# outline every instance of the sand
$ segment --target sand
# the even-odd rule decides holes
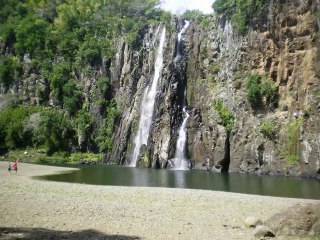
[[[6,162],[0,162],[0,239],[202,239],[254,239],[253,230],[244,226],[244,220],[248,217],[254,217],[265,221],[272,216],[287,208],[293,207],[297,204],[306,205],[312,203],[320,203],[316,200],[272,197],[212,191],[164,188],[102,186],[55,182],[39,180],[31,177],[73,170],[75,169],[19,163],[18,175],[7,173]]]

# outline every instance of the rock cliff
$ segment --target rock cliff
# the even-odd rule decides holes
[[[187,91],[187,109],[191,115],[188,125],[188,135],[187,154],[193,168],[206,170],[219,171],[226,168],[230,171],[254,173],[317,176],[319,170],[319,75],[317,67],[319,63],[318,44],[318,20],[316,16],[318,5],[311,1],[295,1],[289,4],[283,4],[281,9],[277,8],[281,2],[275,1],[270,4],[268,18],[262,28],[252,28],[246,36],[240,36],[233,32],[231,24],[227,21],[213,16],[202,22],[193,21],[183,36],[184,42],[183,58],[178,63],[174,62],[177,45],[177,34],[183,26],[183,19],[173,18],[171,22],[172,31],[166,36],[164,66],[157,96],[153,123],[148,146],[142,150],[139,166],[158,167],[167,167],[167,161],[173,158],[179,127],[182,121],[182,109],[185,87]],[[123,164],[129,161],[138,120],[142,91],[152,76],[154,57],[154,49],[159,37],[155,27],[149,29],[143,41],[143,46],[139,52],[134,52],[124,43],[120,43],[118,54],[111,67],[114,81],[118,83],[117,100],[123,107],[121,120],[115,134],[115,145],[109,158]],[[251,105],[247,99],[247,82],[251,74],[263,75],[275,83],[278,98],[274,104],[263,104],[258,108]],[[218,101],[222,102],[224,109],[232,114],[233,128],[228,132],[221,115],[213,105]],[[263,128],[269,126],[269,133]]]
[[[190,116],[187,125],[187,138],[186,153],[192,167],[196,169],[215,171],[226,171],[265,174],[281,174],[320,177],[320,124],[319,36],[320,21],[319,17],[320,1],[298,0],[290,1],[274,0],[269,3],[267,18],[260,21],[260,26],[253,26],[246,35],[240,35],[234,32],[231,23],[222,17],[208,16],[200,20],[193,20],[182,36],[183,48],[178,50],[177,34],[185,26],[183,17],[172,16],[170,24],[157,23],[140,32],[140,39],[134,47],[125,41],[125,37],[120,37],[116,43],[116,54],[110,59],[103,59],[101,65],[95,66],[89,75],[77,70],[73,74],[79,85],[83,86],[84,92],[91,111],[95,116],[96,128],[101,122],[101,110],[94,102],[97,80],[102,76],[106,76],[111,80],[109,95],[103,94],[99,97],[108,99],[114,98],[119,110],[119,115],[116,119],[112,139],[112,149],[106,153],[105,161],[126,164],[130,163],[139,121],[142,97],[145,90],[152,80],[156,52],[162,29],[166,26],[167,32],[164,47],[164,61],[160,76],[148,145],[141,147],[138,166],[145,167],[166,168],[174,157],[179,128],[183,120],[183,109],[184,103]],[[49,97],[51,105],[55,106],[53,94],[47,81],[36,75],[26,71],[21,82],[11,90],[20,93],[24,101],[33,104],[39,104],[36,89]],[[253,76],[270,85],[266,90],[269,95],[262,95],[259,104],[254,104],[248,100],[249,83]],[[26,55],[22,62],[26,66],[31,63]],[[181,58],[175,60],[177,51],[182,51]]]

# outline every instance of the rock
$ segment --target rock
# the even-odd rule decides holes
[[[263,225],[260,225],[256,227],[254,231],[254,236],[257,237],[275,237],[275,235],[271,230],[271,229]]]
[[[320,204],[310,204],[306,206],[298,205],[275,215],[266,221],[266,225],[273,229],[277,236],[300,236],[300,237],[316,235],[316,236],[320,235]]]
[[[257,226],[257,225],[261,225],[262,224],[261,220],[254,217],[247,217],[244,222],[244,223],[246,227],[253,228]]]

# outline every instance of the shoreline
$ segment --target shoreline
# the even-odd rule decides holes
[[[286,209],[297,205],[320,204],[319,200],[274,197],[204,190],[165,188],[108,186],[79,184],[39,180],[32,177],[77,170],[75,168],[57,167],[42,165],[19,163],[18,175],[8,174],[6,168],[6,162],[0,162],[0,239],[14,239],[15,234],[37,237],[37,239],[46,239],[50,236],[66,236],[66,239],[241,239],[253,239],[253,229],[244,227],[244,220],[248,217],[254,217],[266,221],[274,215]]]

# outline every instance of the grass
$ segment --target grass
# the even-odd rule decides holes
[[[298,164],[300,160],[299,155],[299,144],[300,132],[300,128],[303,122],[303,118],[298,118],[300,119],[296,119],[288,124],[287,127],[287,141],[284,147],[285,148],[280,151],[280,155],[286,159],[289,166],[290,165],[294,165]]]

